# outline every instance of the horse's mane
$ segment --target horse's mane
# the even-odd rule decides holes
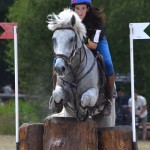
[[[56,28],[61,27],[71,26],[79,35],[82,40],[83,36],[86,37],[86,29],[80,18],[75,12],[68,8],[65,8],[67,9],[63,9],[65,10],[61,12],[57,15],[54,13],[48,15],[48,28],[49,30],[54,31]],[[75,19],[75,23],[73,26],[71,23],[71,19],[74,15]]]

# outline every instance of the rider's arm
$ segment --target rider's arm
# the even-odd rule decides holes
[[[87,47],[92,50],[95,50],[97,47],[97,43],[92,42],[89,38],[88,41]]]
[[[94,30],[90,29],[87,29],[87,34],[88,32],[87,37],[87,43],[86,43],[88,48],[92,50],[96,50],[98,43],[99,43],[101,30],[99,29],[92,29]]]

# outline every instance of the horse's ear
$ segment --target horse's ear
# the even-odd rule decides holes
[[[75,16],[73,15],[71,19],[71,25],[74,26],[76,22]]]

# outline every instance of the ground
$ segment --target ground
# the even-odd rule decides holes
[[[0,135],[0,150],[16,150],[15,145],[16,147],[15,136],[6,136]],[[138,141],[138,150],[149,150],[150,146],[150,141],[149,140],[147,141]]]

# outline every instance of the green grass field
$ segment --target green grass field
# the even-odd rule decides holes
[[[15,141],[15,136],[10,136],[6,135],[8,136],[2,135],[0,135],[0,150],[16,150],[15,144],[16,146]],[[148,141],[138,141],[138,150],[150,150],[150,140]]]

